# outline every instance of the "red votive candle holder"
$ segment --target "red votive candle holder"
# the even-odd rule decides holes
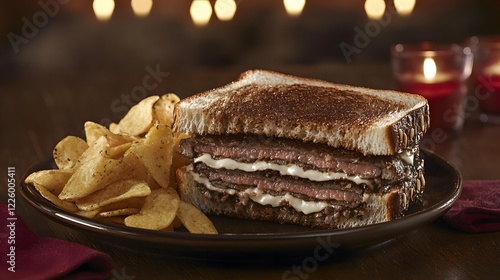
[[[466,81],[472,72],[473,55],[470,48],[461,46],[456,44],[442,44],[426,42],[415,44],[398,44],[391,47],[391,60],[393,71],[396,81],[398,90],[420,95],[424,97],[428,100],[430,111],[430,115],[431,131],[437,128],[445,130],[458,130],[462,127],[464,119],[464,110],[467,92],[467,86]]]
[[[469,41],[472,50],[474,54],[474,64],[473,75],[475,83],[474,84],[474,95],[478,101],[479,107],[484,113],[500,115],[500,36],[482,36],[480,37],[471,37]]]

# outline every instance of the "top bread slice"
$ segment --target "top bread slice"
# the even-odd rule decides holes
[[[298,77],[265,70],[251,70],[241,74],[238,80],[224,86],[183,99],[175,105],[173,127],[174,131],[192,134],[252,134],[304,140],[357,151],[367,155],[391,155],[415,149],[423,135],[429,127],[429,110],[427,100],[419,95],[386,90],[379,90],[332,83],[320,80]]]

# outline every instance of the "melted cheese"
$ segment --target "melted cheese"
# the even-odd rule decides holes
[[[261,190],[255,187],[253,188],[249,188],[243,191],[239,192],[233,189],[225,189],[216,187],[212,185],[208,178],[201,176],[193,171],[189,171],[193,177],[196,182],[204,185],[209,190],[227,194],[232,195],[237,195],[242,196],[247,195],[253,201],[259,204],[264,205],[270,205],[273,207],[277,207],[281,205],[285,202],[292,207],[297,211],[306,214],[314,213],[319,212],[326,208],[329,204],[325,202],[317,201],[306,201],[302,199],[295,197],[288,193],[281,195],[274,196],[272,195],[263,193]]]
[[[267,170],[272,170],[277,171],[282,175],[294,176],[315,181],[325,181],[343,179],[349,180],[357,184],[363,183],[370,186],[371,182],[369,180],[363,179],[358,176],[351,176],[341,172],[322,172],[314,170],[305,170],[300,166],[293,164],[283,165],[262,161],[258,161],[251,163],[242,163],[229,158],[217,159],[213,159],[210,154],[204,154],[194,159],[194,162],[202,162],[208,166],[215,169],[220,169],[222,168],[232,170],[241,170],[247,172],[251,172]]]

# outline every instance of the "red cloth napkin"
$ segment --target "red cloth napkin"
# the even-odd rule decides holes
[[[452,227],[468,232],[474,233],[500,231],[500,180],[467,180],[463,182],[461,195],[451,208],[443,217]]]
[[[0,246],[0,279],[107,279],[111,278],[114,264],[110,256],[103,253],[81,245],[58,239],[52,238],[39,237],[29,229],[19,216],[9,210],[5,204],[0,202],[1,213]],[[15,272],[10,271],[15,268]]]

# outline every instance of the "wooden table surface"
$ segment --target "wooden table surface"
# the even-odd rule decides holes
[[[18,191],[16,211],[35,232],[41,235],[60,238],[80,243],[103,251],[111,255],[116,264],[115,279],[386,279],[483,279],[494,279],[500,275],[500,232],[476,234],[464,233],[451,228],[441,219],[378,245],[346,253],[323,262],[318,266],[298,274],[285,274],[296,266],[301,266],[301,261],[278,263],[257,264],[251,260],[244,264],[217,264],[167,259],[147,255],[142,252],[132,252],[97,242],[82,232],[75,231],[46,218],[25,202]],[[0,113],[1,119],[0,160],[3,170],[0,197],[3,202],[7,201],[6,178],[7,166],[15,166],[18,182],[27,168],[37,162],[50,157],[54,145],[66,135],[82,135],[84,121],[89,120],[105,124],[119,119],[131,102],[136,102],[142,93],[137,87],[142,86],[145,75],[153,75],[158,84],[147,91],[147,95],[174,92],[183,97],[230,82],[246,68],[242,67],[203,69],[163,69],[161,65],[148,65],[136,71],[118,70],[113,72],[73,73],[62,72],[56,75],[42,71],[26,72],[9,76],[0,83]],[[479,120],[479,114],[475,108],[469,107],[464,129],[457,134],[433,140],[428,147],[452,163],[459,169],[464,179],[500,179],[500,123],[484,123]],[[378,88],[393,88],[389,65],[368,65],[320,64],[322,65],[269,67],[274,70],[332,81]]]

